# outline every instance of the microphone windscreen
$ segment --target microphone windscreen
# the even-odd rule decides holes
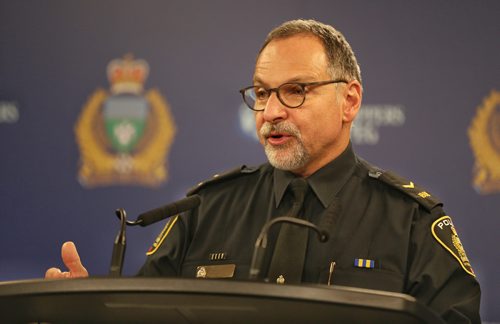
[[[198,207],[201,202],[200,195],[192,195],[177,201],[155,209],[143,213],[138,216],[138,220],[141,226],[147,226],[156,222],[160,221],[164,219],[195,208]]]

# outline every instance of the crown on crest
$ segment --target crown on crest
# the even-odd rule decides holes
[[[111,84],[111,92],[114,94],[128,93],[139,94],[143,91],[143,87],[149,72],[149,65],[145,60],[139,59],[135,60],[132,54],[127,54],[121,59],[115,59],[110,62],[107,67],[107,73],[108,79]]]

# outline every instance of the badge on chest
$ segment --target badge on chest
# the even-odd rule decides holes
[[[210,279],[223,278],[231,278],[234,276],[236,265],[234,264],[218,264],[217,265],[218,261],[223,261],[227,259],[227,252],[218,252],[216,253],[209,253],[209,260],[214,263],[204,265],[200,265],[196,267],[196,278],[206,278]]]
[[[196,271],[196,278],[205,278],[209,279],[224,278],[232,278],[234,275],[236,264],[222,264],[220,265],[203,265],[197,266]]]

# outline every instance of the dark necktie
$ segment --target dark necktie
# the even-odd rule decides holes
[[[303,227],[288,223],[283,223],[280,230],[269,269],[268,277],[271,282],[296,284],[301,282],[307,246],[308,236],[308,229]],[[284,216],[298,217],[299,213],[303,206],[305,196],[308,188],[308,184],[306,180],[302,178],[295,178],[289,185],[289,189],[293,196],[293,204],[289,213]]]

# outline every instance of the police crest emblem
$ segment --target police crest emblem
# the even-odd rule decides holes
[[[475,189],[482,194],[488,194],[500,192],[500,92],[493,90],[489,96],[485,98],[482,105],[478,107],[477,112],[468,130],[471,147],[474,153],[475,159],[473,184]]]
[[[469,274],[475,277],[475,274],[472,268],[469,260],[466,254],[462,244],[459,238],[450,216],[443,216],[438,219],[432,224],[431,229],[432,234],[437,241],[458,261],[463,269]]]
[[[149,66],[147,62],[141,59],[135,60],[132,55],[127,55],[122,59],[114,59],[107,65],[107,75],[111,86],[109,92],[103,89],[97,89],[89,98],[83,108],[75,127],[76,140],[80,150],[80,167],[78,177],[81,184],[86,187],[123,184],[134,184],[155,187],[165,182],[168,176],[166,165],[166,158],[171,146],[176,129],[168,104],[161,94],[157,89],[144,90],[144,84],[149,73]]]

